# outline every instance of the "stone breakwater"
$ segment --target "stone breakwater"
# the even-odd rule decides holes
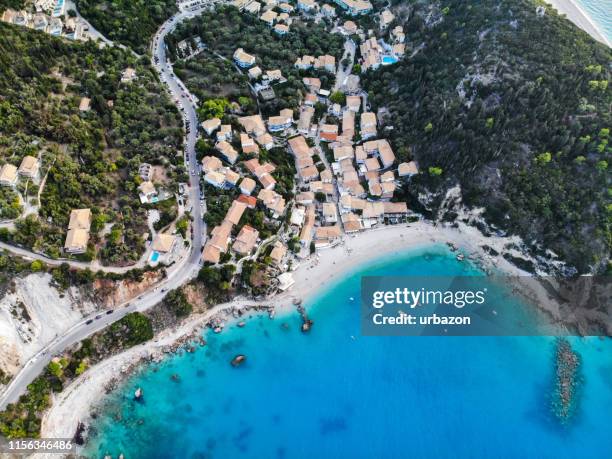
[[[566,338],[561,338],[556,341],[555,358],[555,385],[553,394],[552,407],[553,413],[564,426],[569,422],[576,410],[578,402],[578,393],[580,389],[581,381],[580,371],[581,363],[581,358],[572,348],[570,343]]]

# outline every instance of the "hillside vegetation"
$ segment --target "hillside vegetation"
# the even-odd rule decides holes
[[[137,173],[139,164],[143,161],[166,166],[169,184],[180,178],[173,167],[180,159],[177,153],[182,137],[177,110],[163,91],[147,58],[136,59],[130,52],[112,47],[98,48],[96,44],[64,41],[39,32],[0,23],[0,165],[7,162],[17,165],[26,154],[41,158],[41,175],[48,175],[38,203],[36,189],[27,191],[30,202],[39,211],[15,222],[16,231],[0,228],[0,238],[44,252],[51,256],[60,256],[70,212],[74,208],[92,208],[93,216],[91,248],[83,258],[91,259],[98,251],[104,263],[121,264],[137,260],[144,249],[143,233],[147,231],[146,210],[140,203],[136,189],[140,179]],[[130,83],[121,83],[121,75],[127,67],[135,68],[137,79]],[[3,215],[11,211],[13,197],[4,194]],[[80,112],[79,107],[83,97],[89,98],[91,109]]]
[[[583,272],[606,269],[611,244],[610,221],[612,214],[609,162],[612,95],[610,64],[612,51],[594,40],[548,7],[544,16],[536,13],[536,3],[528,0],[484,0],[477,2],[451,0],[432,6],[427,3],[407,4],[396,0],[394,8],[404,26],[407,38],[407,57],[398,64],[367,75],[365,81],[373,108],[379,111],[401,159],[417,158],[423,172],[411,190],[414,196],[425,191],[434,192],[435,198],[426,203],[434,209],[440,204],[444,190],[457,183],[461,185],[465,201],[472,206],[484,206],[486,219],[500,228],[519,234],[537,251],[547,247]]]
[[[260,104],[264,115],[277,114],[282,108],[298,108],[303,87],[301,79],[305,75],[316,76],[314,71],[302,72],[294,67],[295,60],[305,54],[316,56],[328,54],[334,55],[338,62],[342,56],[344,39],[340,35],[327,32],[324,24],[305,23],[297,20],[293,22],[289,33],[282,37],[277,36],[272,29],[256,16],[242,13],[234,6],[219,6],[213,11],[208,11],[197,17],[180,24],[175,31],[167,36],[166,41],[171,56],[175,61],[178,55],[177,46],[180,41],[200,37],[207,49],[203,55],[217,60],[219,55],[230,61],[235,50],[241,47],[256,57],[257,63],[264,71],[280,69],[288,82],[274,85],[276,100]],[[231,63],[229,67],[209,66],[205,69],[210,80],[230,79],[226,71],[237,72]],[[323,88],[329,88],[333,83],[333,75],[321,71],[317,76],[321,78]],[[190,88],[193,84],[188,75],[186,83]],[[225,92],[219,87],[219,96]],[[235,102],[240,102],[234,96]]]
[[[139,54],[145,54],[152,37],[160,25],[177,11],[175,0],[102,0],[76,0],[77,9],[95,28],[108,38],[130,47]]]

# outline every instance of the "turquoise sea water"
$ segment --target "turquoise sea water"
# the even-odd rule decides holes
[[[569,426],[561,427],[550,415],[548,395],[553,383],[553,339],[544,337],[501,338],[451,337],[360,337],[358,304],[349,297],[359,298],[360,275],[421,275],[478,274],[474,268],[459,262],[443,247],[435,246],[361,268],[310,300],[309,313],[315,324],[309,335],[299,332],[300,320],[296,314],[271,320],[265,316],[254,316],[243,329],[233,326],[221,334],[207,334],[208,346],[147,367],[105,400],[101,416],[93,423],[96,433],[85,451],[90,458],[123,452],[126,458],[284,458],[288,459],[395,458],[603,458],[612,455],[612,340],[572,339],[573,346],[582,355],[584,383],[579,411]],[[247,363],[235,369],[228,363],[238,353],[247,355]],[[144,388],[144,403],[132,400],[136,387]],[[172,374],[180,374],[180,382],[171,381]]]
[[[589,16],[599,29],[607,38],[612,43],[612,0],[575,0]]]

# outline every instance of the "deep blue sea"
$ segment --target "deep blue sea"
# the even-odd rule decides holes
[[[359,459],[408,458],[486,458],[591,459],[612,457],[612,340],[572,338],[572,344],[582,357],[583,388],[578,412],[569,425],[562,428],[551,415],[548,398],[553,386],[553,338],[541,337],[468,338],[464,337],[361,337],[358,301],[361,275],[421,275],[478,274],[475,268],[457,261],[445,247],[434,246],[362,267],[319,294],[307,305],[315,326],[309,334],[302,334],[297,313],[272,320],[265,316],[254,316],[243,329],[233,326],[220,334],[206,333],[207,346],[144,368],[105,400],[102,415],[93,423],[97,433],[91,440],[86,452],[91,458],[124,453],[126,459],[147,458]],[[247,362],[237,369],[229,361],[238,353],[247,355]],[[144,389],[144,403],[133,402],[133,393],[138,386]],[[180,374],[180,382],[171,381],[172,374]]]
[[[575,0],[589,16],[599,29],[607,38],[612,43],[612,0]]]

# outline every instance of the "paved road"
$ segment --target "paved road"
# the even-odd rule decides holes
[[[161,301],[168,290],[174,289],[188,281],[196,275],[200,266],[201,254],[206,228],[202,219],[198,167],[195,151],[195,143],[197,139],[197,117],[192,97],[174,75],[168,66],[163,39],[168,31],[173,29],[177,23],[197,12],[176,14],[161,27],[154,38],[152,52],[159,62],[156,66],[162,80],[166,82],[173,99],[183,111],[191,127],[190,133],[186,137],[186,148],[185,153],[188,159],[190,182],[190,197],[192,205],[193,231],[189,256],[183,258],[168,274],[168,278],[135,300],[118,306],[111,313],[103,312],[87,317],[57,337],[26,362],[24,366],[0,396],[0,409],[4,409],[8,403],[16,402],[27,386],[43,371],[53,356],[60,354],[67,348],[120,319],[130,312],[147,310]],[[24,250],[26,257],[32,257],[32,253]],[[11,246],[13,253],[15,248]]]
[[[351,74],[356,50],[356,46],[355,42],[351,38],[347,38],[344,45],[344,52],[339,62],[337,68],[336,78],[334,86],[333,91],[339,91],[344,86],[346,78]],[[342,65],[342,61],[348,58],[349,64],[345,66]]]

